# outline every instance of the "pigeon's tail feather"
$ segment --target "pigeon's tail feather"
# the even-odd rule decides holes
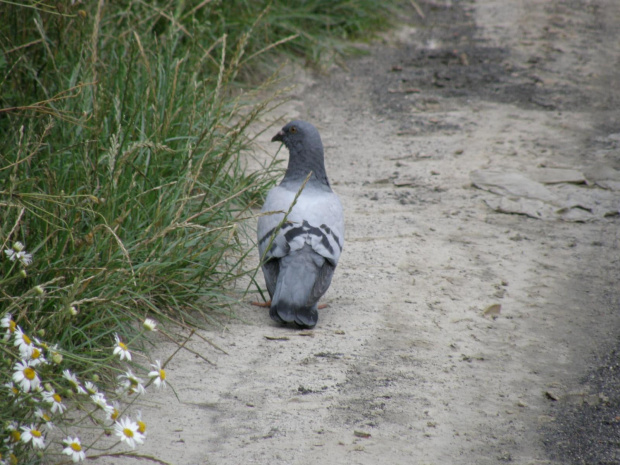
[[[273,320],[282,323],[287,323],[294,322],[299,326],[305,328],[312,328],[318,323],[318,306],[316,305],[312,307],[303,307],[295,308],[286,302],[279,302],[272,305],[270,309],[270,315]]]
[[[280,260],[280,267],[270,310],[270,315],[273,320],[283,323],[295,323],[303,327],[314,327],[318,321],[318,307],[317,303],[320,296],[315,296],[312,291],[318,278],[322,263],[326,260],[311,249],[310,245],[305,245],[302,249],[292,252]]]
[[[318,320],[318,305],[315,304],[313,307],[305,307],[297,310],[295,319],[295,323],[301,327],[308,328],[313,328],[317,324]]]

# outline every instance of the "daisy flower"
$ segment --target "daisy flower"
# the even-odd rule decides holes
[[[113,401],[111,406],[113,410],[109,411],[106,410],[106,419],[109,420],[116,421],[120,415],[120,409],[119,411],[120,406],[118,402],[114,401]]]
[[[65,369],[62,376],[67,380],[73,389],[75,389],[78,394],[86,394],[86,390],[81,386],[75,374],[72,373],[69,369]]]
[[[159,388],[164,388],[166,385],[165,378],[166,380],[166,374],[165,370],[161,367],[161,363],[158,359],[155,364],[150,365],[155,369],[147,374],[150,378],[154,378],[154,384]]]
[[[116,434],[122,442],[126,442],[131,448],[135,448],[136,444],[143,444],[145,437],[139,430],[139,425],[135,422],[128,418],[124,418],[119,421],[115,422],[115,432]]]
[[[32,255],[24,251],[24,245],[20,242],[15,242],[12,247],[12,249],[6,249],[5,252],[6,256],[13,262],[18,261],[24,266],[29,266],[32,262]]]
[[[92,395],[97,393],[98,391],[98,387],[93,383],[89,381],[86,381],[85,383],[85,387],[88,394]]]
[[[112,414],[114,410],[114,407],[113,407],[108,404],[104,394],[99,392],[90,396],[91,400],[108,415]]]
[[[0,462],[1,463],[4,465],[11,465],[16,464],[18,463],[18,459],[12,449],[7,450],[7,454],[8,456],[6,461],[4,462]]]
[[[36,390],[40,385],[40,380],[35,370],[32,365],[25,361],[20,362],[16,363],[12,377],[13,381],[19,385],[20,389],[24,392],[28,392]]]
[[[4,387],[8,388],[11,396],[16,397],[18,396],[20,392],[19,390],[12,381],[4,384]]]
[[[46,412],[39,408],[38,407],[35,411],[35,417],[41,420],[45,423],[45,425],[48,430],[52,430],[55,426],[51,420],[51,419],[50,415]]]
[[[21,441],[26,444],[32,442],[33,447],[41,449],[45,447],[45,436],[38,428],[31,424],[30,426],[20,427],[23,432],[21,435]]]
[[[141,412],[142,411],[139,411],[136,417],[136,422],[138,426],[138,431],[141,433],[146,437],[146,423],[142,421]]]
[[[114,349],[113,353],[114,355],[119,354],[120,360],[126,359],[131,362],[131,354],[126,344],[123,343],[119,338],[117,334],[115,334],[116,346]]]
[[[80,439],[77,437],[74,438],[70,437],[65,438],[62,443],[66,446],[63,450],[63,454],[69,455],[74,463],[85,460],[85,454],[82,448]]]
[[[46,391],[42,393],[43,401],[47,403],[52,404],[51,408],[51,412],[54,413],[58,411],[61,415],[67,407],[62,403],[62,399],[60,395],[53,391],[49,392]]]
[[[145,330],[150,331],[155,331],[155,330],[157,323],[153,319],[147,318],[146,318],[143,323],[143,326]]]
[[[145,394],[145,389],[143,385],[143,380],[134,375],[130,369],[123,375],[118,376],[119,379],[124,380],[121,386],[122,390],[127,391],[128,394],[132,394],[136,393],[139,395]]]
[[[35,346],[34,345],[32,352],[32,353],[29,358],[29,360],[32,366],[34,366],[47,363],[47,361],[43,355],[42,354],[41,350]]]
[[[21,439],[21,434],[18,428],[18,424],[16,422],[12,422],[8,425],[7,425],[6,429],[9,433],[7,438],[4,439],[4,442],[9,442],[16,443],[20,441]]]
[[[7,313],[1,320],[0,318],[0,327],[5,328],[6,328],[4,339],[5,340],[9,339],[9,338],[16,330],[17,326],[15,322],[12,318],[12,314],[11,313]]]
[[[22,358],[30,358],[34,350],[34,346],[32,341],[29,336],[24,333],[21,327],[17,326],[14,335],[15,335],[14,346],[18,347]]]

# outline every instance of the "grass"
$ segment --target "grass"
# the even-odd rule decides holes
[[[280,96],[274,90],[266,101],[257,98],[277,79],[274,73],[284,54],[317,63],[328,53],[347,51],[348,40],[389,24],[394,4],[359,0],[342,1],[312,0],[294,3],[282,1],[190,1],[60,2],[47,4],[32,0],[21,2],[0,2],[0,119],[0,317],[10,316],[32,338],[37,335],[49,360],[57,353],[58,370],[70,368],[86,380],[96,373],[110,386],[118,373],[112,354],[115,333],[139,346],[140,323],[146,316],[190,326],[215,322],[220,314],[227,314],[236,297],[233,291],[248,252],[243,222],[274,181],[274,165],[259,172],[247,172],[244,161],[253,151],[247,130],[267,109],[278,104]],[[9,402],[10,409],[1,405],[8,398],[0,392],[0,424],[34,422],[32,394],[22,406]],[[0,385],[9,379],[21,354],[12,343],[13,333],[2,327],[8,338],[0,342]],[[10,260],[7,254],[19,240],[34,257],[30,265]],[[23,462],[37,458],[32,447],[12,448]],[[71,393],[71,385],[49,378],[54,390]],[[10,451],[0,440],[0,455]]]

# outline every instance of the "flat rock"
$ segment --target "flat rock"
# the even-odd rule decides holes
[[[538,170],[537,170],[531,174],[532,178],[539,183],[548,184],[570,183],[577,184],[586,184],[586,178],[582,172],[574,169],[556,168],[543,168]]]
[[[532,180],[522,174],[513,172],[506,172],[491,170],[476,170],[470,173],[470,178],[473,184],[477,187],[503,196],[510,197],[524,198],[542,201],[551,204],[558,205],[558,198],[542,184]]]

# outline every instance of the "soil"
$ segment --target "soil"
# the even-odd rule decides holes
[[[364,50],[368,53],[322,75],[296,71],[288,83],[297,85],[290,101],[269,118],[306,119],[318,126],[325,144],[327,172],[345,207],[347,233],[344,251],[315,330],[302,331],[272,323],[266,310],[245,303],[233,309],[238,317],[193,337],[187,346],[213,361],[213,366],[186,350],[179,353],[167,368],[171,388],[147,397],[140,406],[149,437],[138,451],[175,464],[620,464],[620,311],[620,248],[618,207],[594,215],[601,194],[620,200],[620,40],[620,3],[613,0],[530,0],[416,1],[425,17],[410,8],[407,25]],[[579,194],[581,202],[554,206],[554,215],[532,215],[514,208],[491,208],[501,198],[514,207],[529,196],[473,186],[471,172],[517,173],[533,180],[545,168],[564,168],[583,175],[582,179],[543,185],[552,198]],[[278,149],[268,142],[275,127],[258,138],[271,157]],[[155,351],[164,359],[175,347],[162,343]],[[112,463],[129,463],[136,460],[115,458]],[[224,350],[217,350],[199,336],[206,338]]]

